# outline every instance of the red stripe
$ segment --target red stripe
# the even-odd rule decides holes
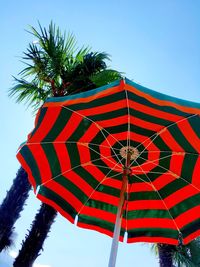
[[[128,116],[126,115],[122,116],[119,117],[106,120],[96,121],[96,123],[100,125],[100,126],[104,128],[117,126],[128,123]]]
[[[175,220],[179,228],[181,228],[197,219],[199,219],[200,217],[200,205],[197,206],[192,208],[186,211],[177,217],[176,218]]]
[[[151,185],[150,183],[140,182],[142,183],[133,183],[130,187],[130,193],[133,192],[139,192],[152,191],[154,190]]]
[[[170,166],[169,170],[176,175],[180,177],[181,176],[182,168],[184,160],[185,155],[180,155],[182,154],[178,155],[172,154],[170,161]]]
[[[103,185],[105,185],[109,186],[113,188],[119,189],[120,190],[122,186],[122,181],[118,180],[114,178],[108,178],[110,179],[106,179],[103,183]]]
[[[89,198],[92,200],[94,200],[106,203],[107,204],[109,204],[117,207],[119,202],[119,198],[102,192],[95,191],[94,195],[93,193],[92,196]]]
[[[131,108],[136,110],[158,118],[164,119],[169,121],[176,122],[184,118],[184,117],[176,115],[163,111],[157,110],[159,109],[152,108],[148,106],[141,104],[131,100],[129,100],[130,109]]]
[[[62,143],[53,143],[54,148],[56,152],[57,157],[60,165],[61,171],[61,173],[66,172],[66,170],[72,169],[71,168],[70,157],[67,150],[66,145]]]
[[[35,144],[27,144],[27,146],[31,152],[37,164],[38,168],[40,172],[41,179],[41,183],[43,183],[47,181],[52,178],[52,175],[50,166],[46,155],[41,145]]]
[[[138,200],[136,201],[129,201],[128,206],[128,211],[139,210],[148,210],[155,209],[162,210],[166,210],[166,208],[161,200]]]
[[[178,245],[178,240],[172,238],[158,237],[160,236],[156,237],[152,237],[142,236],[140,237],[138,237],[128,238],[127,243],[143,242],[154,243],[163,243],[167,244]]]
[[[173,229],[177,230],[177,229],[172,219],[162,218],[138,218],[140,219],[127,220],[123,220],[122,227],[126,227],[125,226],[127,222],[127,229],[130,230],[139,228],[166,228]]]
[[[200,230],[198,230],[189,235],[185,238],[183,240],[183,244],[185,245],[189,243],[194,239],[200,236]]]
[[[77,141],[81,142],[92,143],[93,138],[99,133],[100,129],[99,129],[97,124],[93,123],[88,127],[87,131],[81,136],[81,138]]]
[[[105,114],[109,112],[113,112],[113,111],[122,109],[127,107],[126,99],[122,100],[121,100],[99,106],[82,110],[79,110],[78,112],[85,116],[97,115],[101,114]],[[112,102],[112,99],[111,100]]]
[[[146,129],[157,132],[163,128],[163,126],[155,123],[146,121],[142,119],[136,117],[130,116],[130,121],[132,125],[135,125],[143,128]]]
[[[155,187],[158,190],[162,189],[164,187],[168,184],[175,180],[176,178],[172,175],[170,174],[172,173],[165,173],[161,175],[157,178],[157,179],[152,182],[152,183]]]
[[[54,124],[58,117],[60,113],[61,109],[61,107],[57,107],[53,108],[47,109],[47,111],[39,127],[32,137],[32,138],[29,139],[28,142],[31,143],[37,142],[38,143],[42,141],[49,132],[54,125]]]
[[[79,154],[80,160],[80,164],[83,165],[87,163],[89,164],[90,162],[92,165],[91,160],[90,153],[90,149],[88,145],[89,144],[82,143],[84,144],[77,143],[77,147]]]
[[[103,221],[108,222],[115,224],[116,218],[116,214],[114,214],[110,212],[96,208],[85,206],[84,207],[81,211],[81,215],[85,215],[91,217],[92,217],[91,220],[92,220],[93,217],[95,219],[93,220],[99,219]],[[90,218],[89,219],[90,221]]]

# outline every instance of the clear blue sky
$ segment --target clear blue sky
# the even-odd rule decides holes
[[[93,50],[107,52],[112,56],[112,60],[109,64],[114,68],[125,73],[127,77],[147,87],[167,94],[194,101],[200,102],[200,11],[200,0],[100,0],[72,0],[54,0],[14,1],[8,0],[1,3],[0,27],[1,31],[0,51],[1,55],[0,65],[1,69],[0,76],[1,88],[0,92],[1,100],[0,110],[1,126],[1,144],[0,163],[1,168],[0,191],[0,202],[11,184],[19,165],[15,157],[18,146],[26,137],[33,127],[33,117],[30,110],[26,109],[23,105],[15,104],[14,100],[7,98],[8,89],[12,86],[12,75],[16,75],[23,67],[20,58],[28,43],[33,41],[32,36],[25,32],[29,25],[37,26],[37,19],[43,26],[47,26],[52,19],[63,30],[74,32],[80,46],[84,44],[91,46]],[[78,228],[71,224],[59,215],[45,244],[44,251],[36,262],[53,267],[102,267],[107,266],[111,243],[110,238],[93,231]],[[127,267],[138,266],[149,267],[158,266],[157,260],[152,253],[148,244],[120,244],[117,262],[117,267]],[[20,220],[16,225],[16,245],[11,250],[18,251],[20,243],[31,223],[40,204],[32,193]]]

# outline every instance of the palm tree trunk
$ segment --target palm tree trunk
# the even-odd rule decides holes
[[[0,252],[4,249],[8,247],[12,244],[12,237],[14,229],[14,225],[17,220],[20,216],[20,214],[23,209],[25,202],[28,197],[31,186],[28,180],[28,178],[27,174],[21,166],[18,171],[11,187],[2,203],[0,207]]]
[[[36,215],[32,225],[31,229],[26,237],[25,241],[22,242],[22,246],[20,251],[14,262],[13,267],[31,267],[36,259],[40,254],[39,255],[40,252],[43,248],[43,244],[48,234],[57,214],[57,211],[48,205],[47,205],[43,203],[40,208],[40,209]]]
[[[159,263],[160,267],[173,267],[173,257],[174,247],[173,245],[163,244],[160,243],[156,246],[158,246],[159,259]]]

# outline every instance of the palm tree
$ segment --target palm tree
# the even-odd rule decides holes
[[[11,187],[0,207],[0,252],[4,249],[8,247],[12,244],[12,238],[14,230],[14,225],[17,220],[20,216],[20,213],[23,209],[25,202],[28,197],[31,186],[28,180],[27,174],[22,167],[18,170],[18,171]]]
[[[16,96],[17,102],[25,101],[36,110],[44,101],[48,96],[64,96],[89,90],[109,83],[114,80],[121,78],[121,74],[114,70],[107,68],[105,61],[110,58],[106,53],[90,52],[89,47],[84,47],[77,49],[75,37],[70,33],[67,37],[61,34],[60,30],[52,23],[50,23],[48,30],[39,24],[39,32],[31,26],[31,33],[37,40],[36,42],[29,44],[28,48],[23,58],[27,67],[20,72],[20,78],[15,78],[16,85],[10,90],[10,96]],[[18,256],[14,262],[14,266],[32,266],[33,262],[38,256],[47,235],[56,216],[57,211],[45,204],[42,204],[40,209],[24,242]]]
[[[177,246],[165,244],[157,244],[152,246],[152,249],[158,257],[159,259],[159,263],[160,267],[189,267],[196,267],[200,266],[200,259],[199,255],[200,247],[200,238],[198,237],[190,243],[186,245],[181,245],[181,244]]]

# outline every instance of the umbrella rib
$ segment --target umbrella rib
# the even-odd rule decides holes
[[[110,169],[106,175],[104,177],[93,190],[87,199],[81,207],[77,214],[78,215],[79,215],[87,203],[91,198],[92,196],[100,185],[106,180],[107,180],[116,176],[120,174],[118,173],[113,175],[109,177],[106,176],[108,176],[110,172],[114,170],[114,168]],[[117,164],[114,166],[115,167]]]
[[[178,226],[177,225],[175,220],[169,210],[165,202],[162,198],[162,197],[159,192],[153,184],[149,177],[148,176],[142,168],[138,163],[136,160],[136,163],[141,170],[141,172],[142,170],[145,176],[146,176],[155,192],[157,193],[160,199],[165,207],[174,223],[175,227],[176,227],[178,232],[181,233],[181,232]]]
[[[128,118],[128,122],[127,137],[127,146],[129,149],[130,145],[130,110],[129,103],[128,94],[127,90],[125,90],[126,100],[127,106]]]
[[[179,180],[179,178],[186,182],[187,184],[192,186],[193,187],[199,192],[200,192],[200,189],[196,187],[196,186],[189,182],[183,177],[179,175],[164,167],[158,164],[155,164],[154,161],[148,161],[155,165],[157,166],[157,165],[166,171],[172,174],[172,176],[177,177]],[[145,159],[143,157],[140,158]]]
[[[110,169],[110,167],[103,166],[96,164],[94,165],[97,167],[106,169]],[[121,172],[123,170],[121,169],[116,169],[116,168],[113,170]]]
[[[164,150],[166,151],[162,150],[164,151],[160,150],[156,151],[157,150],[153,151],[149,150],[151,151],[143,151],[142,154],[146,153],[150,153],[148,152],[153,153],[157,153],[161,152],[166,153],[171,153],[173,155],[177,155],[175,154],[179,155],[190,154],[188,155],[192,154],[190,155],[195,155],[199,156],[199,153],[195,153],[183,151],[170,151]]]
[[[37,186],[42,186],[55,179],[60,176],[69,172],[72,171],[77,168],[86,166],[91,165],[93,165],[90,163],[92,163],[99,160],[99,159],[100,158],[96,159],[80,164],[61,173],[50,179],[39,185]],[[111,158],[113,157],[111,156],[107,157],[105,157],[106,159]],[[115,166],[119,163],[117,163],[111,170],[114,170]],[[113,163],[112,160],[111,162]]]
[[[35,145],[39,144],[37,145],[44,144],[73,144],[88,145],[92,145],[101,147],[110,148],[110,146],[107,146],[99,144],[85,142],[71,141],[57,141],[53,142],[55,141],[48,142],[50,141],[46,141],[42,142],[27,142],[26,145]],[[113,148],[113,149],[117,150],[121,150],[119,149]]]

